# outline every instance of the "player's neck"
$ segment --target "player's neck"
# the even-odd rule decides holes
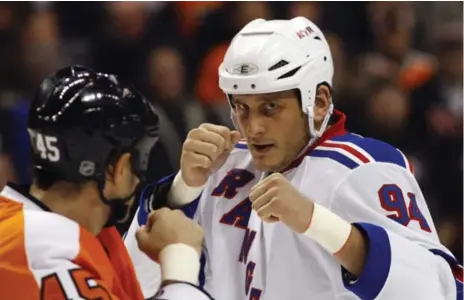
[[[55,213],[62,215],[76,222],[81,226],[96,235],[100,232],[107,221],[111,209],[98,198],[98,193],[93,191],[91,187],[84,187],[78,190],[76,188],[66,187],[66,184],[56,184],[47,190],[43,190],[33,185],[30,191],[31,195],[41,201]]]

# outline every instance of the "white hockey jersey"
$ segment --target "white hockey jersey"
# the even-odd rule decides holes
[[[0,192],[0,299],[11,300],[54,300],[81,299],[144,300],[130,259],[120,236],[115,227],[104,228],[97,237],[72,220],[52,212],[43,203],[11,186],[7,186]],[[162,288],[153,300],[207,300],[211,298],[196,287],[186,283],[173,283]]]
[[[337,112],[340,120],[328,129],[316,146],[310,149],[282,173],[300,192],[356,226],[368,237],[369,245],[366,263],[361,276],[353,282],[349,281],[337,260],[309,237],[295,233],[282,223],[263,223],[252,210],[248,195],[252,187],[262,178],[263,174],[254,168],[246,143],[240,141],[222,168],[211,175],[199,199],[192,203],[188,209],[195,209],[195,217],[205,230],[205,288],[216,300],[288,300],[315,299],[321,300],[346,299],[462,299],[462,268],[448,250],[440,244],[434,225],[421,190],[413,175],[410,163],[401,151],[383,142],[346,132],[344,128],[345,116]],[[145,264],[134,263],[137,274],[145,293],[156,288],[154,268]],[[147,207],[142,206],[132,227],[144,222]],[[129,253],[135,261],[143,261],[141,256],[128,240]]]

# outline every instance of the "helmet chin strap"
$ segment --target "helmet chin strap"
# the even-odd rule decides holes
[[[96,180],[97,182],[97,187],[99,194],[100,198],[104,204],[108,205],[111,209],[111,213],[104,227],[109,227],[114,225],[118,223],[123,220],[126,216],[130,208],[127,204],[129,200],[133,198],[137,192],[137,191],[141,184],[139,183],[132,193],[126,197],[122,198],[118,198],[110,199],[106,198],[103,193],[105,182],[102,176],[97,176]]]
[[[308,146],[312,145],[318,139],[322,136],[325,131],[327,127],[334,108],[333,104],[331,103],[329,107],[329,109],[318,131],[315,127],[314,116],[314,106],[310,105],[306,107],[305,112],[307,114],[309,122],[310,140]]]
[[[235,115],[232,108],[231,107],[230,116],[231,120],[236,130],[237,129],[238,131],[238,126],[237,124]]]

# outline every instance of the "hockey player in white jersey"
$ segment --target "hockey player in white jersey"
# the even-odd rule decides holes
[[[183,147],[180,172],[146,188],[141,205],[130,231],[144,223],[146,214],[152,209],[165,205],[180,207],[193,213],[205,231],[204,259],[205,263],[204,287],[218,300],[385,299],[462,299],[462,268],[450,252],[440,243],[425,200],[408,160],[401,151],[386,143],[347,132],[344,127],[346,115],[333,109],[331,85],[333,73],[333,63],[329,47],[322,32],[309,20],[300,17],[290,20],[254,20],[243,28],[234,38],[219,69],[219,85],[229,99],[233,119],[239,131],[233,131],[221,126],[205,124],[189,133]],[[146,296],[156,289],[156,269],[134,246],[133,239],[125,241],[133,258],[138,278]]]

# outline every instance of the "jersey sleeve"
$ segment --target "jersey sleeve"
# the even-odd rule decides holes
[[[167,199],[170,188],[176,174],[173,174],[162,179],[158,182],[146,186],[143,190],[140,197],[137,211],[128,231],[124,237],[124,242],[126,246],[133,263],[137,278],[145,298],[150,298],[156,293],[161,283],[161,270],[159,264],[153,261],[140,250],[136,241],[135,234],[141,225],[145,224],[149,213],[153,210],[155,210],[167,205]],[[196,200],[182,208],[181,209],[187,217],[195,219],[199,199]]]
[[[214,300],[211,296],[196,286],[192,285],[188,283],[179,282],[177,283],[172,283],[165,286],[160,289],[160,290],[154,298],[156,300]]]
[[[139,207],[128,231],[124,238],[124,242],[131,258],[138,281],[145,299],[152,297],[157,291],[161,283],[161,272],[159,264],[152,260],[139,249],[135,236],[135,234],[142,224],[139,224],[139,216],[143,208]]]
[[[107,300],[111,299],[116,300],[120,299],[118,296],[113,294],[104,282],[96,279],[97,277],[91,271],[69,261],[66,260],[62,262],[55,263],[55,267],[41,271],[34,271],[34,275],[39,285],[41,300],[68,299],[98,299]],[[35,299],[33,295],[29,295],[31,299]]]
[[[149,184],[145,186],[141,193],[138,204],[138,208],[129,228],[128,232],[124,236],[124,242],[132,261],[137,278],[145,298],[153,297],[159,288],[161,283],[161,272],[159,264],[152,260],[139,249],[135,236],[136,231],[143,225],[145,224],[149,213],[153,210],[167,205],[167,194],[175,175],[170,175],[155,183]]]
[[[462,299],[462,268],[448,250],[440,243],[429,211],[419,186],[411,173],[406,169],[393,165],[372,163],[362,166],[354,170],[340,183],[331,200],[331,210],[360,229],[368,242],[366,261],[361,276],[353,279],[346,271],[342,270],[343,281],[346,288],[362,299]]]

